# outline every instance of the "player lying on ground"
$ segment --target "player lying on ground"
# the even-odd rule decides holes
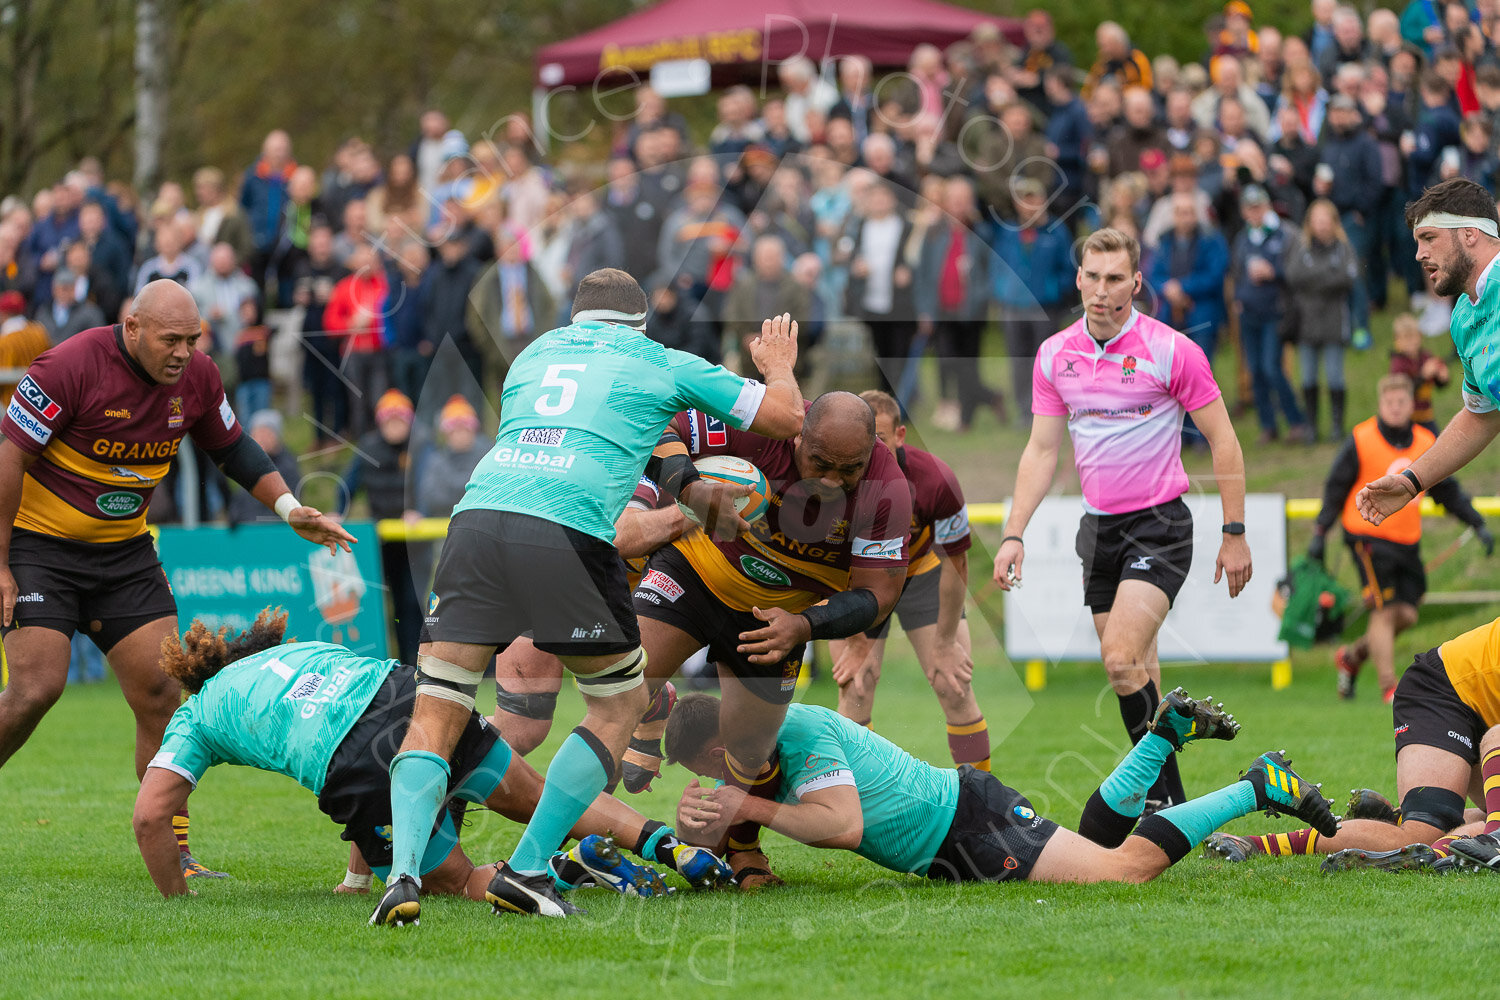
[[[213,633],[197,619],[181,640],[173,636],[163,644],[162,666],[193,695],[173,714],[159,753],[150,761],[135,808],[134,827],[144,861],[159,890],[166,896],[187,892],[170,823],[208,768],[219,763],[241,764],[287,775],[318,795],[320,809],[345,827],[344,838],[354,843],[377,874],[387,877],[391,862],[390,761],[405,734],[416,683],[414,670],[395,661],[362,657],[341,646],[321,642],[283,643],[286,617],[267,608],[248,631],[230,639],[225,628]],[[472,713],[457,746],[455,765],[443,796],[480,804],[517,822],[527,822],[536,807],[543,783],[537,772],[516,756],[486,721]],[[678,843],[670,827],[645,818],[616,799],[600,795],[571,830],[572,836],[612,833],[647,858],[671,867],[697,887],[727,880],[727,869],[706,851]],[[420,890],[484,899],[496,865],[475,866],[464,854],[448,809],[442,809],[421,862]],[[567,855],[599,882],[621,890],[660,890],[652,872],[603,852],[575,849]],[[414,893],[388,922],[415,922],[420,910]]]
[[[1396,779],[1400,810],[1400,825],[1369,819],[1346,821],[1336,838],[1326,838],[1310,828],[1260,837],[1216,836],[1208,847],[1216,854],[1236,862],[1255,854],[1314,854],[1356,849],[1367,853],[1394,852],[1416,843],[1433,845],[1435,858],[1447,854],[1453,830],[1462,838],[1482,832],[1476,844],[1464,847],[1493,859],[1500,827],[1500,622],[1499,618],[1417,656],[1398,681],[1393,702],[1396,749]],[[1482,828],[1465,826],[1465,795],[1486,813]],[[1421,852],[1408,852],[1407,858],[1427,856]]]
[[[752,797],[731,784],[710,789],[693,780],[678,805],[679,828],[697,837],[712,836],[745,817],[811,846],[852,850],[886,868],[951,881],[1015,879],[1052,882],[1149,881],[1178,861],[1219,825],[1259,809],[1298,815],[1331,836],[1338,825],[1319,789],[1296,775],[1281,752],[1262,753],[1236,783],[1141,819],[1147,792],[1170,755],[1194,738],[1232,739],[1239,726],[1211,704],[1190,699],[1179,689],[1167,695],[1148,731],[1100,786],[1084,810],[1088,827],[1119,831],[1120,846],[1108,849],[1035,814],[1026,798],[990,774],[966,765],[956,770],[934,768],[871,731],[823,707],[791,705],[776,740],[784,778],[774,800]],[[667,723],[667,756],[700,776],[721,780],[726,771],[718,700],[704,693],[682,696]]]

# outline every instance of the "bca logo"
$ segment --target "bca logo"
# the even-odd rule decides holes
[[[60,413],[62,409],[34,381],[30,376],[26,375],[17,386],[15,391],[45,419],[55,419]]]

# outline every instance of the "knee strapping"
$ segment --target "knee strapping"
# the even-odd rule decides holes
[[[477,691],[481,675],[458,665],[427,654],[420,654],[416,678],[418,694],[443,699],[457,704],[470,711],[474,710]]]
[[[525,693],[509,692],[497,680],[497,706],[499,710],[514,715],[538,721],[549,722],[554,718],[558,692]]]
[[[635,689],[644,683],[643,672],[647,658],[644,649],[638,648],[596,674],[575,676],[575,682],[581,692],[592,697],[607,697]]]
[[[1465,800],[1463,796],[1448,789],[1431,786],[1419,786],[1409,790],[1401,802],[1401,823],[1420,822],[1446,832],[1462,824],[1464,815]]]

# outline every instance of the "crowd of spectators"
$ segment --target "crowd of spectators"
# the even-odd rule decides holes
[[[1028,422],[1031,360],[1043,338],[1077,318],[1073,248],[1080,235],[1106,224],[1138,235],[1143,246],[1141,308],[1176,325],[1214,357],[1239,364],[1262,439],[1338,439],[1344,430],[1344,352],[1371,346],[1370,317],[1401,286],[1423,333],[1444,333],[1449,305],[1428,293],[1401,210],[1426,184],[1461,175],[1493,189],[1500,180],[1500,1],[1419,0],[1370,12],[1314,0],[1307,32],[1281,31],[1235,0],[1207,23],[1200,61],[1142,53],[1120,23],[1098,25],[1092,61],[1077,59],[1042,9],[1025,15],[1021,45],[989,23],[946,50],[919,44],[902,72],[883,74],[857,54],[818,64],[800,57],[776,66],[773,88],[731,87],[716,94],[715,124],[696,136],[681,112],[646,85],[634,89],[634,115],[615,123],[603,163],[537,134],[523,114],[471,138],[435,109],[422,114],[409,148],[378,151],[356,136],[341,144],[324,171],[297,161],[292,136],[273,130],[254,161],[233,176],[211,166],[145,193],[105,178],[97,160],[85,159],[56,183],[0,202],[0,367],[25,366],[27,352],[123,314],[144,282],[169,277],[193,291],[207,328],[202,347],[216,357],[245,416],[273,409],[279,356],[292,360],[294,404],[310,421],[316,451],[362,440],[398,454],[376,404],[405,399],[411,443],[445,484],[435,492],[404,478],[401,496],[375,501],[377,476],[362,477],[372,508],[439,516],[482,445],[455,428],[491,415],[509,360],[537,336],[565,322],[576,282],[596,267],[621,266],[643,283],[652,306],[647,334],[670,346],[738,364],[762,317],[787,310],[800,320],[808,384],[882,385],[920,420],[961,432],[987,420]],[[917,359],[938,357],[936,385],[924,385]],[[205,495],[209,516],[236,508]]]

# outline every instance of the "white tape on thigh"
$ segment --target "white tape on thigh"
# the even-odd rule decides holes
[[[417,694],[449,701],[459,705],[470,711],[474,709],[477,690],[482,674],[430,655],[418,654]]]
[[[596,674],[575,676],[575,683],[581,692],[592,697],[607,697],[635,689],[644,683],[643,673],[647,659],[644,649],[638,648]]]
[[[431,679],[449,681],[454,683],[478,685],[484,672],[476,672],[429,654],[419,654],[417,665],[421,674]]]

